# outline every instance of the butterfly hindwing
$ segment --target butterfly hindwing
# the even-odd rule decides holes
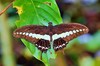
[[[50,42],[48,40],[40,39],[39,41],[35,43],[37,48],[41,50],[42,51],[47,51],[50,47]]]
[[[53,47],[55,51],[56,51],[65,47],[67,43],[65,42],[67,41],[65,41],[61,38],[54,40],[53,45],[54,43]]]

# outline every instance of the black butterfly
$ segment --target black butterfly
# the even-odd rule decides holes
[[[66,45],[66,43],[67,45],[69,41],[77,37],[78,36],[79,36],[88,32],[89,31],[87,27],[83,25],[76,23],[62,24],[54,26],[53,26],[51,22],[50,23],[49,21],[48,26],[33,25],[25,26],[22,27],[15,30],[13,34],[15,36],[13,37],[19,38],[23,38],[32,43],[35,44],[35,45],[38,49],[42,51],[47,51],[50,47],[51,49],[51,41],[53,44],[53,49],[56,51],[60,49],[63,49]]]

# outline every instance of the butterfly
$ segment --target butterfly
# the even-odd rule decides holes
[[[34,25],[30,25],[24,26],[15,30],[13,33],[13,36],[17,38],[21,38],[25,39],[33,44],[35,44],[36,47],[43,52],[45,52],[49,49],[51,48],[51,41],[53,44],[53,48],[56,52],[57,51],[64,48],[69,42],[71,40],[79,36],[88,32],[89,30],[87,27],[81,24],[76,23],[62,24],[57,25],[53,26],[52,22],[50,22],[49,21],[48,26]]]

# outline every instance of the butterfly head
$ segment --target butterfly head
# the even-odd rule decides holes
[[[49,21],[48,26],[53,26],[52,22],[50,22]]]

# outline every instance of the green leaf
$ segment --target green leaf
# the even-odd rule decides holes
[[[34,24],[38,24],[47,25],[49,21],[50,22],[53,22],[54,26],[55,24],[59,24],[62,23],[62,20],[57,6],[55,2],[55,0],[16,0],[14,3],[14,7],[18,9],[18,13],[20,17],[20,20],[16,23],[18,27],[25,25]]]
[[[13,2],[13,7],[17,8],[20,19],[20,21],[19,19],[16,23],[17,27],[20,27],[28,25],[34,25],[32,24],[37,25],[43,25],[47,26],[48,24],[48,22],[52,22],[53,24],[54,25],[62,23],[62,18],[61,18],[59,10],[55,1],[56,0],[15,0],[14,4]],[[56,56],[55,52],[53,48],[49,49],[48,51],[44,53],[43,51],[43,53],[34,46],[35,45],[23,39],[22,40],[22,41],[29,50],[30,50],[34,57],[40,60],[45,63],[46,66],[49,66],[49,59],[51,58],[55,58]]]

